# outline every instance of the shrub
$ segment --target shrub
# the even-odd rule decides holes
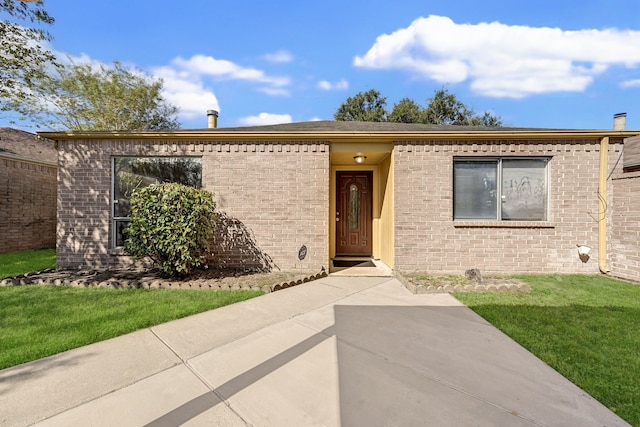
[[[215,219],[213,193],[176,183],[153,184],[134,191],[130,199],[130,222],[125,232],[125,251],[137,258],[148,257],[167,274],[172,276],[189,274],[193,268],[201,266],[205,263],[205,255],[209,248]]]

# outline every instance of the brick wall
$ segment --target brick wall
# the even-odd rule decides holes
[[[0,249],[0,253],[16,251],[50,248],[55,247],[56,211],[56,167],[40,163],[0,157],[0,228],[2,235]]]
[[[489,272],[521,272],[598,273],[597,261],[599,141],[532,141],[527,143],[503,141],[428,141],[396,144],[395,157],[395,268],[401,271],[422,270],[438,272],[460,273],[469,268],[477,268]],[[544,222],[453,222],[453,161],[456,156],[465,157],[550,157],[549,220]],[[585,244],[592,247],[591,258],[587,263],[580,262],[577,252],[576,244]],[[611,168],[620,153],[621,143],[611,143],[609,157]]]
[[[612,219],[610,247],[611,251],[611,262],[610,267],[614,275],[640,282],[640,207],[639,203],[640,197],[640,172],[631,173],[617,174],[612,180],[614,195],[611,215]]]
[[[316,270],[328,265],[328,247],[327,230],[329,162],[327,142],[310,143],[234,142],[229,143],[128,141],[60,141],[59,210],[57,236],[59,265],[67,267],[84,265],[101,266],[130,264],[131,259],[112,249],[111,234],[111,165],[113,156],[201,156],[203,160],[203,188],[214,193],[221,220],[217,228],[212,260],[221,265],[246,268],[271,267],[286,270],[300,268]],[[308,255],[303,262],[298,260],[298,250],[304,243],[308,248]]]
[[[313,269],[328,265],[329,156],[328,144],[301,143],[269,144],[269,143],[227,144],[210,146],[216,150],[204,158],[203,186],[216,194],[217,210],[224,214],[214,249],[218,263],[236,265],[242,260],[242,264],[258,266],[271,263],[282,269],[301,268],[297,250],[303,245],[308,247],[308,255],[302,264]]]
[[[599,141],[533,141],[529,143],[488,141],[422,141],[396,143],[393,159],[394,164],[395,268],[401,271],[418,270],[459,273],[470,267],[488,272],[522,272],[597,273]],[[60,141],[57,242],[59,265],[65,267],[86,265],[101,266],[129,264],[132,260],[111,248],[111,165],[113,156],[201,156],[203,160],[203,188],[214,192],[221,220],[218,224],[212,259],[219,265],[248,268],[317,269],[328,264],[329,150],[327,142],[231,142],[227,143],[130,141]],[[549,220],[544,222],[453,222],[453,158],[462,157],[550,157]],[[607,223],[612,236],[608,244],[608,261],[616,272],[637,267],[637,235],[629,231],[639,220],[622,209],[631,200],[637,200],[637,180],[622,184],[621,165],[617,160],[621,152],[621,141],[610,141],[609,165],[614,180],[609,182]],[[585,264],[578,257],[576,244],[592,246],[591,259]],[[304,243],[309,250],[303,263],[297,259],[298,250]]]

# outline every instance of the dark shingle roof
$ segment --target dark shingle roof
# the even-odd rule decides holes
[[[505,138],[514,139],[546,139],[550,140],[563,139],[601,138],[606,136],[627,137],[638,135],[640,131],[630,131],[565,129],[465,126],[413,124],[381,122],[331,121],[311,121],[303,122],[271,125],[170,130],[164,131],[114,131],[92,132],[39,132],[40,136],[58,141],[74,139],[115,139],[212,140],[241,139],[245,140],[306,139],[324,139],[336,142],[348,140],[371,140],[391,142],[408,138],[416,138],[497,139]]]
[[[57,164],[57,150],[55,149],[52,141],[42,140],[38,139],[36,135],[32,133],[3,126],[0,130],[0,155],[6,155],[12,157],[18,157],[35,161],[52,164]]]
[[[520,128],[498,127],[470,126],[444,125],[380,122],[338,121],[311,121],[307,122],[303,122],[269,125],[237,127],[223,127],[212,129],[201,129],[206,131],[233,132],[344,132],[433,132],[480,132],[484,131],[491,132],[498,132],[503,131],[508,132],[534,130],[544,130],[537,128]]]

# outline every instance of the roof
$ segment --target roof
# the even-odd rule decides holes
[[[348,141],[389,142],[402,140],[431,139],[552,139],[593,139],[610,136],[623,138],[638,135],[640,131],[586,130],[525,128],[468,126],[414,124],[382,122],[327,121],[304,122],[272,125],[184,130],[150,131],[68,132],[38,132],[40,136],[56,140],[83,139],[118,139],[203,140],[221,141],[234,140],[299,140],[328,140],[334,142]]]
[[[38,138],[36,134],[20,130],[7,127],[0,127],[0,156],[15,158],[21,160],[25,160],[54,165],[57,165],[57,151],[51,141],[42,140]]]
[[[255,126],[203,129],[202,130],[226,132],[249,131],[258,132],[423,132],[446,131],[473,131],[477,132],[501,130],[509,131],[518,130],[531,130],[533,129],[499,127],[467,126],[404,123],[384,122],[342,121],[310,121],[303,122],[269,125]]]

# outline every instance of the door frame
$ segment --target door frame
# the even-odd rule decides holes
[[[372,258],[379,259],[379,215],[380,209],[379,190],[379,167],[376,165],[356,165],[350,166],[336,165],[330,167],[329,198],[329,255],[330,259],[336,258],[336,220],[337,174],[338,171],[372,171],[372,187],[371,191],[372,195]]]
[[[342,251],[336,255],[340,257],[373,257],[373,216],[374,212],[373,205],[373,171],[367,170],[355,170],[340,170],[336,171],[336,216],[340,208],[344,208],[341,203],[340,199],[341,191],[345,191],[340,186],[340,176],[347,174],[352,176],[358,173],[360,177],[366,177],[367,190],[365,197],[361,199],[363,207],[370,211],[366,216],[367,220],[362,223],[358,228],[361,230],[365,227],[366,253],[349,253]],[[340,226],[343,220],[345,223],[349,218],[348,213],[342,211],[341,222],[339,222],[337,217],[335,221],[336,225],[336,253],[339,246],[338,231],[345,228]],[[350,244],[346,244],[348,248],[358,249]],[[341,236],[345,239],[348,239],[348,236]],[[358,246],[362,247],[359,240]],[[358,233],[362,237],[361,231]],[[346,247],[341,247],[341,249],[346,249]]]

